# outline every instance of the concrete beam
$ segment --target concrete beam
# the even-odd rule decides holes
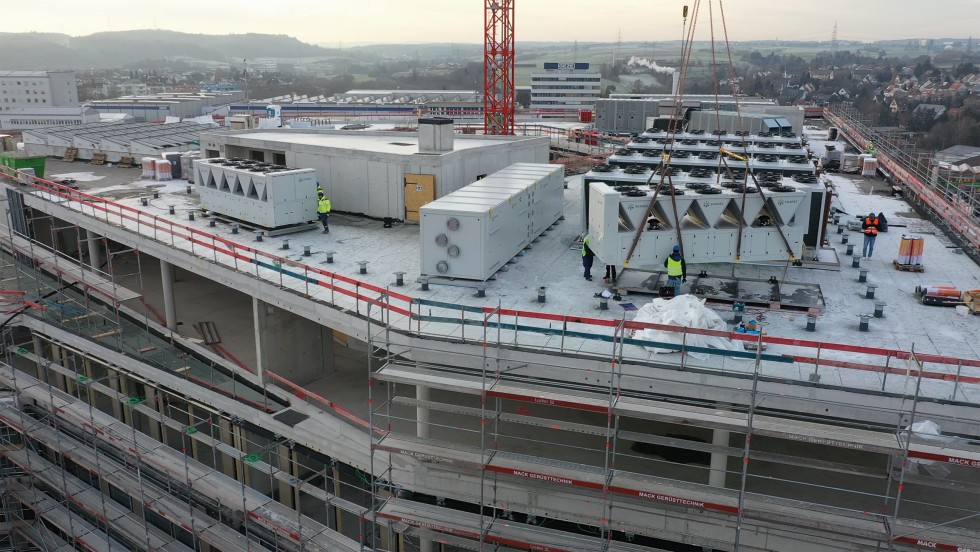
[[[160,262],[163,297],[165,313],[166,327],[173,332],[177,332],[177,323],[176,306],[173,286],[174,278],[173,266],[168,262],[161,260]]]

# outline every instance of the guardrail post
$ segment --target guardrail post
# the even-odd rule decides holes
[[[963,362],[961,358],[958,362],[956,375],[954,381],[954,386],[952,395],[950,399],[956,401],[956,396],[958,389],[958,384],[960,379],[960,375]]]
[[[686,356],[686,346],[687,330],[684,330],[682,334],[682,347],[680,352],[681,354],[681,360],[680,367],[682,370],[685,368]]]
[[[814,371],[808,378],[810,382],[816,383],[820,381],[820,376],[818,372],[821,353],[822,351],[822,342],[818,343],[817,352],[815,363]]]

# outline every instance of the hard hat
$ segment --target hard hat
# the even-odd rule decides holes
[[[675,245],[673,248],[674,253],[675,252],[679,252],[681,249],[679,245]]]

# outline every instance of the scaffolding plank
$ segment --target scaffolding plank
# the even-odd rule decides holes
[[[218,522],[200,510],[195,510],[192,516],[188,511],[186,503],[173,497],[143,481],[141,495],[144,502],[144,506],[156,512],[175,524],[192,533],[198,534],[200,539],[205,542],[226,551],[240,550],[244,551],[249,549],[249,541],[234,529]],[[103,455],[96,458],[94,452],[88,446],[77,446],[62,452],[83,468],[122,489],[139,489],[141,482],[137,476],[119,464]],[[25,431],[29,436],[55,448],[68,442],[59,437],[54,429],[48,426],[35,424]],[[9,407],[0,409],[0,415],[7,419],[17,415],[17,411]]]
[[[177,552],[192,552],[189,548],[153,527],[146,527],[131,512],[112,500],[104,500],[101,492],[79,480],[34,452],[25,449],[20,451],[6,451],[1,453],[12,462],[31,472],[36,477],[97,519],[128,539],[131,544],[141,546],[147,543],[151,549],[170,550]]]
[[[484,518],[484,542],[546,552],[597,552],[605,549],[603,539],[580,535],[497,519],[489,523]],[[481,515],[421,503],[406,501],[391,497],[378,511],[378,516],[393,521],[479,541],[481,530]]]
[[[196,492],[209,496],[226,496],[225,503],[241,503],[250,522],[258,524],[297,542],[303,541],[306,550],[323,550],[327,552],[361,549],[360,544],[305,516],[297,520],[296,511],[282,505],[255,489],[243,486],[235,480],[198,462],[146,435],[138,432],[104,412],[90,409],[87,404],[72,397],[54,402],[59,418],[123,450],[134,454],[139,449],[139,459],[147,466],[176,481],[192,482]],[[37,389],[24,396],[29,396],[42,405],[49,404],[46,391]],[[3,365],[0,369],[0,381],[14,382],[12,373],[8,379],[9,367]],[[22,374],[17,377],[29,383],[35,378]]]
[[[98,273],[91,270],[84,270],[80,268],[77,261],[63,256],[59,256],[50,250],[32,246],[30,241],[17,235],[0,237],[0,239],[11,245],[17,251],[33,258],[41,264],[47,272],[56,275],[62,280],[66,282],[79,284],[86,288],[92,289],[109,298],[122,302],[141,297],[141,294],[127,288],[122,287],[102,277]]]
[[[44,519],[72,538],[75,543],[92,552],[128,552],[129,548],[105,535],[90,524],[71,513],[57,501],[39,492],[25,489],[9,489],[8,495],[35,511],[38,516]]]

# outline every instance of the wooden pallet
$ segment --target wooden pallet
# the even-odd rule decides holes
[[[135,161],[134,157],[130,156],[122,156],[120,162],[116,165],[121,168],[130,168],[135,165]]]
[[[913,265],[911,264],[900,264],[897,260],[893,260],[893,264],[897,270],[903,271],[914,272],[924,272],[925,268],[924,265],[920,264]]]
[[[70,162],[74,161],[78,152],[78,149],[74,147],[66,148],[66,151],[62,159],[63,162]]]
[[[105,153],[95,153],[89,164],[96,165],[105,165],[107,157]]]

